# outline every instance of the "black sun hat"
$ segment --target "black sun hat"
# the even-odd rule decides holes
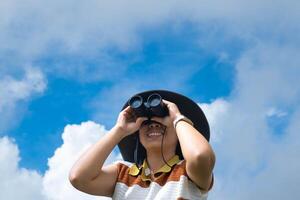
[[[138,95],[142,97],[145,102],[151,94],[157,93],[164,99],[171,102],[175,103],[179,109],[181,113],[188,118],[193,122],[195,128],[205,137],[207,141],[209,141],[210,135],[210,131],[208,122],[201,108],[192,100],[187,97],[177,93],[165,90],[149,90],[133,95],[134,96]],[[141,163],[146,157],[146,152],[142,145],[141,145],[139,141],[138,130],[136,132],[127,136],[120,141],[118,145],[122,156],[125,161]],[[181,149],[178,143],[176,150],[176,154],[183,160],[183,157]],[[129,105],[127,100],[122,109],[123,110]],[[138,155],[136,158],[134,154],[138,151]]]

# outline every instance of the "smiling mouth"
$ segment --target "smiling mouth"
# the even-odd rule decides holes
[[[164,134],[165,130],[165,126],[162,124],[158,122],[151,120],[147,120],[142,123],[142,126],[147,126],[146,134],[145,135],[149,138],[158,138]]]
[[[149,137],[155,137],[162,136],[162,133],[160,132],[152,132],[145,134]]]
[[[151,129],[150,127],[146,133],[146,136],[150,138],[157,138],[163,135],[164,133],[164,131],[162,127],[158,128],[160,127],[152,127]]]

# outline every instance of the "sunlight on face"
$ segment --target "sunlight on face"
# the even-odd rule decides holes
[[[158,122],[154,121],[145,121],[141,126],[139,130],[139,133],[140,141],[147,151],[155,150],[156,151],[161,149],[161,144],[163,136],[164,136],[163,146],[164,150],[171,151],[175,151],[178,140],[175,130],[173,127],[167,127],[164,125]]]

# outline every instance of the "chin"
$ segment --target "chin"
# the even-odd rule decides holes
[[[143,146],[144,146],[146,150],[157,149],[161,149],[161,141],[153,141],[155,142],[150,142],[146,144],[143,144]]]

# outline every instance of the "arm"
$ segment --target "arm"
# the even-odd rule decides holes
[[[176,132],[179,140],[183,155],[186,161],[186,169],[188,175],[194,183],[198,185],[201,189],[205,190],[209,190],[213,180],[212,173],[213,168],[215,163],[215,155],[210,145],[207,141],[193,126],[188,123],[184,121],[178,121],[176,128]]]
[[[213,179],[212,171],[215,163],[215,155],[210,145],[206,140],[193,126],[188,123],[184,121],[179,121],[176,126],[175,135],[176,133],[180,144],[184,159],[186,160],[186,170],[189,177],[198,187],[205,191],[209,190],[212,183]],[[166,125],[169,129],[174,129],[173,122],[177,116],[181,114],[176,104],[173,103],[166,100],[162,101],[167,105],[169,112],[169,116],[162,119],[155,116],[153,119],[162,123]]]
[[[115,127],[95,144],[88,149],[77,161],[72,168],[69,174],[69,179],[72,185],[77,189],[83,192],[94,195],[108,196],[112,196],[116,182],[118,173],[117,172],[117,165],[110,165],[103,168],[103,164],[112,150],[118,143],[122,138],[119,130]]]
[[[77,161],[72,168],[69,174],[69,179],[72,185],[77,189],[83,192],[94,195],[107,196],[112,196],[117,179],[118,173],[116,165],[112,165],[104,166],[103,165],[108,156],[116,145],[121,141],[121,139],[130,134],[135,132],[139,128],[141,123],[146,119],[140,118],[136,119],[133,115],[129,107],[126,107],[119,115],[116,125],[101,139],[95,144],[88,149]]]

